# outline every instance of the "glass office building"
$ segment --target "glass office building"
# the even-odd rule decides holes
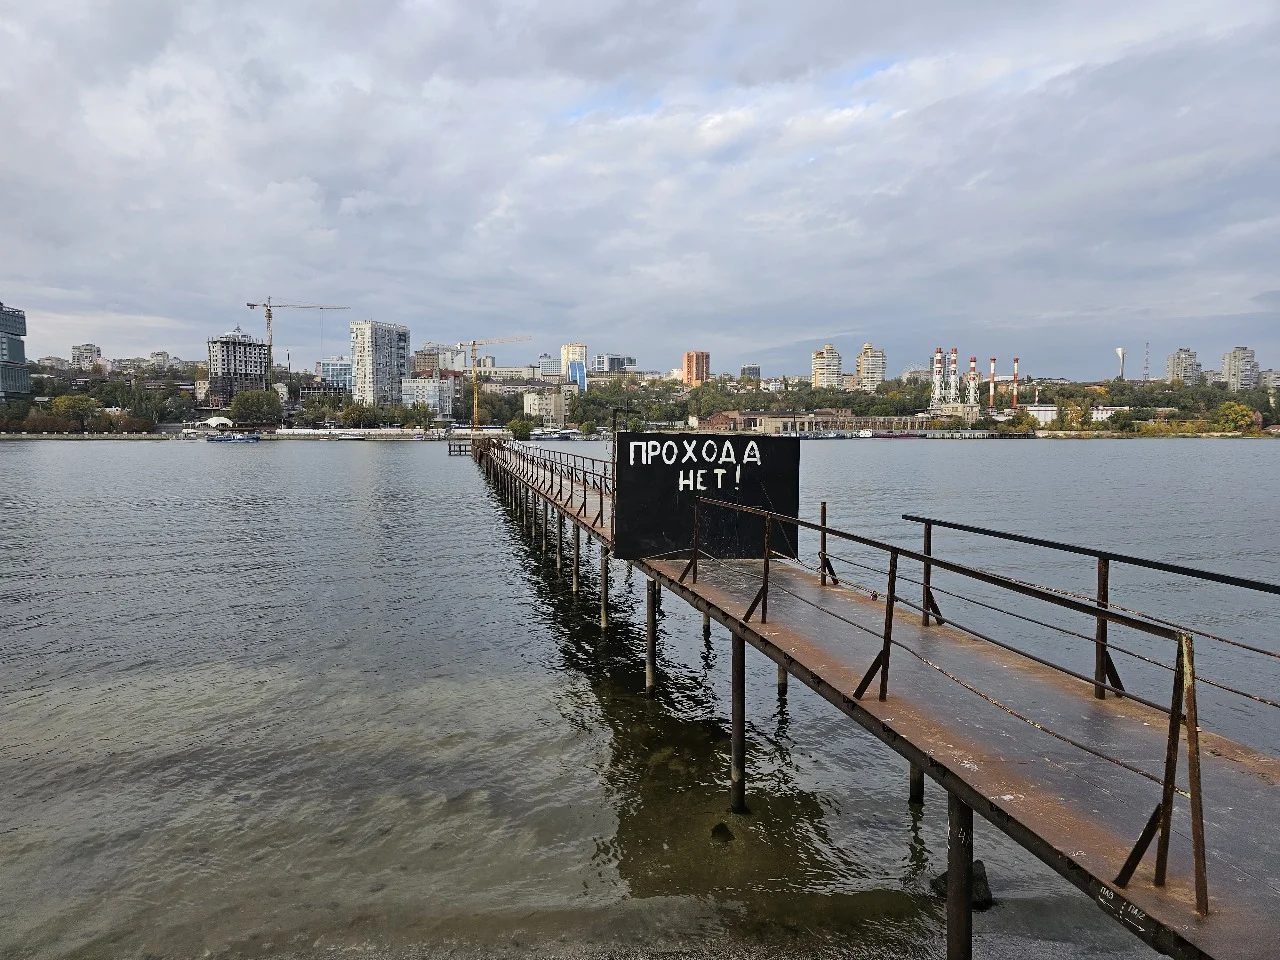
[[[28,396],[31,392],[29,372],[26,363],[24,339],[27,332],[25,312],[0,303],[0,404]]]

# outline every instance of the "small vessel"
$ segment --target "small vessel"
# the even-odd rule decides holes
[[[260,438],[258,434],[254,433],[229,431],[217,434],[212,434],[207,437],[207,442],[238,443],[254,443],[259,442]]]

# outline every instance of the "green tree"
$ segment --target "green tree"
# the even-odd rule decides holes
[[[533,427],[533,425],[530,421],[522,419],[513,419],[506,424],[508,429],[511,433],[514,440],[521,441],[526,441],[530,439]]]
[[[373,428],[379,426],[379,411],[375,408],[361,403],[352,403],[344,408],[341,414],[341,421],[344,427],[351,428]]]
[[[68,421],[73,424],[73,428],[83,432],[89,422],[101,412],[102,406],[96,399],[83,395],[70,394],[55,398],[50,404],[50,411],[53,416]]]
[[[1136,419],[1132,410],[1116,410],[1107,421],[1107,425],[1110,430],[1118,432],[1134,432]]]
[[[1241,403],[1233,401],[1226,401],[1219,406],[1214,417],[1216,425],[1225,430],[1235,432],[1250,432],[1255,428],[1254,411],[1249,407]]]
[[[230,418],[238,423],[251,424],[271,424],[280,422],[283,411],[279,395],[273,390],[265,391],[242,391],[234,394],[230,407]]]
[[[580,424],[580,432],[585,436],[592,436],[598,431],[595,422],[587,421]]]

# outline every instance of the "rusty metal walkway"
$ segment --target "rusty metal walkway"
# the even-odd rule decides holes
[[[793,675],[911,763],[911,800],[921,802],[925,775],[946,788],[951,819],[947,955],[966,958],[971,938],[968,885],[975,811],[1093,898],[1101,909],[1159,951],[1176,957],[1265,958],[1280,955],[1280,760],[1199,728],[1196,715],[1194,649],[1190,634],[1104,603],[1098,615],[1098,674],[1089,678],[970,630],[943,623],[928,584],[931,567],[961,572],[970,568],[829,529],[823,524],[819,562],[813,570],[795,562],[718,560],[698,550],[695,531],[691,555],[633,561],[649,579],[649,685],[654,684],[655,594],[663,586],[733,634],[734,707],[731,800],[740,808],[746,793],[741,689],[744,645],[751,645],[779,665],[780,682]],[[574,525],[574,588],[581,531],[601,542],[601,619],[606,624],[613,481],[606,461],[496,444],[476,457],[512,507],[560,558],[565,522]],[[1177,651],[1169,706],[1123,690],[1106,644],[1107,625],[1140,628]],[[827,534],[890,550],[885,590],[856,589],[838,581],[827,550]],[[1083,606],[1078,599],[1052,598],[994,575],[970,571],[989,584],[1072,610]],[[918,604],[902,595],[899,561],[925,561]],[[746,509],[707,500],[704,509]]]

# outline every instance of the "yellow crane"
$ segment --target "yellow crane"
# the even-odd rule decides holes
[[[352,308],[345,306],[336,306],[290,303],[273,303],[269,296],[263,303],[246,303],[247,308],[254,309],[262,305],[264,309],[266,324],[266,338],[268,349],[267,378],[269,383],[273,376],[273,354],[272,349],[273,339],[272,322],[274,309],[306,309],[329,310],[348,310]]]
[[[450,349],[463,350],[470,349],[470,360],[471,364],[473,401],[471,432],[473,439],[478,431],[479,424],[478,351],[478,347],[495,344],[522,342],[531,340],[530,335],[512,337],[465,340],[454,344],[444,344],[429,342],[424,344],[424,349]]]

